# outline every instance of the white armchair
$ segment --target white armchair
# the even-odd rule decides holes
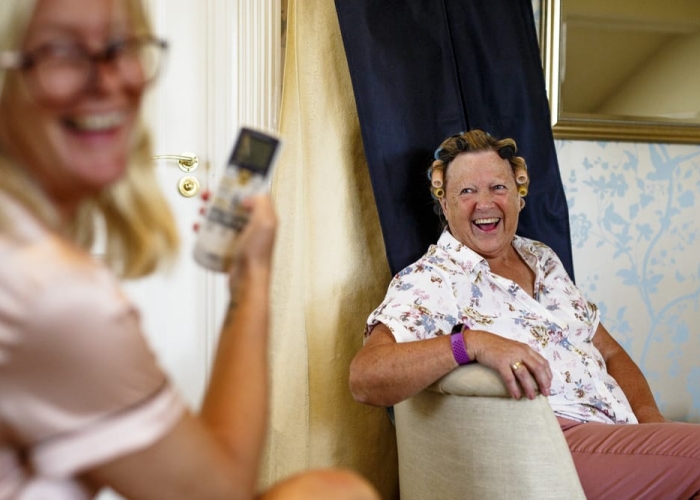
[[[531,400],[524,398],[516,400],[509,395],[499,375],[494,371],[478,364],[459,367],[422,392],[395,406],[401,500],[515,499],[522,500],[585,499],[567,444],[552,410],[543,395]]]

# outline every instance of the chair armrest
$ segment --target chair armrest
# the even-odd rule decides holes
[[[476,363],[459,367],[416,395],[394,406],[399,462],[401,500],[422,500],[435,498],[450,500],[517,498],[521,500],[586,500],[566,441],[547,399],[541,395],[532,400],[525,398],[515,400],[508,393],[498,373]]]
[[[442,394],[448,394],[460,396],[493,397],[500,397],[509,398],[511,397],[500,375],[497,371],[477,363],[460,366],[443,377],[430,386],[428,390]]]

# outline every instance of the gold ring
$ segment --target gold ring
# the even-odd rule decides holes
[[[517,362],[512,365],[511,366],[512,370],[515,371],[521,367],[522,365],[521,361]]]

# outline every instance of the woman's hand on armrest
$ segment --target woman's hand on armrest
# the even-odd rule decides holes
[[[523,394],[529,399],[534,399],[538,393],[548,396],[551,387],[552,373],[548,361],[538,353],[527,345],[523,343],[508,339],[492,333],[480,330],[464,330],[466,348],[470,358],[497,371],[501,376],[512,398],[519,399]]]

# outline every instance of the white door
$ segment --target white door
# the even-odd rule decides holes
[[[194,409],[199,406],[209,371],[209,365],[227,298],[225,277],[204,270],[195,264],[191,254],[195,235],[193,228],[202,205],[199,195],[189,198],[180,195],[178,184],[186,176],[194,177],[203,189],[214,189],[240,126],[245,125],[271,129],[276,129],[281,85],[281,0],[146,0],[157,35],[167,40],[170,46],[166,64],[157,83],[150,91],[146,108],[153,135],[154,155],[179,155],[192,152],[200,160],[197,169],[183,173],[175,160],[157,159],[157,169],[161,185],[177,218],[182,244],[179,259],[172,268],[145,279],[125,283],[125,289],[140,309],[144,329],[161,363]]]
[[[144,329],[161,362],[192,405],[198,405],[206,379],[208,346],[212,341],[212,332],[206,323],[208,296],[212,293],[211,278],[193,262],[190,253],[194,233],[192,228],[197,219],[201,201],[199,194],[189,198],[179,195],[178,184],[183,177],[190,177],[204,188],[209,184],[207,164],[212,158],[211,148],[207,140],[210,124],[207,102],[208,59],[206,41],[207,24],[205,3],[185,0],[149,0],[155,33],[169,42],[169,50],[165,65],[158,81],[149,92],[146,105],[147,117],[153,133],[153,150],[156,155],[180,155],[186,152],[196,155],[199,160],[197,167],[189,172],[183,172],[175,159],[161,159],[156,162],[161,187],[175,213],[182,242],[182,247],[178,260],[173,267],[146,279],[126,283],[126,289],[141,311]]]
[[[164,190],[176,215],[182,241],[182,250],[178,261],[171,271],[127,285],[127,290],[141,308],[144,327],[163,364],[194,407],[199,405],[209,369],[209,363],[227,297],[225,277],[202,270],[191,258],[195,234],[192,226],[199,220],[200,195],[188,198],[181,195],[178,185],[189,177],[196,179],[202,189],[214,189],[240,125],[274,128],[276,124],[281,77],[280,58],[280,0],[148,0],[155,31],[170,43],[168,59],[158,83],[151,91],[147,108],[151,119],[155,155],[179,155],[192,152],[200,160],[197,169],[183,173],[176,160],[157,159],[158,173]]]

